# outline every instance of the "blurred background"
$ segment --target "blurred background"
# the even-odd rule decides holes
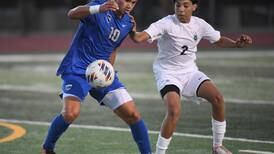
[[[15,48],[20,48],[20,52],[25,51],[63,51],[67,49],[73,33],[74,32],[78,22],[76,21],[69,20],[66,15],[69,9],[79,5],[86,4],[88,0],[48,0],[44,1],[32,0],[13,0],[9,1],[0,1],[0,52],[8,52],[19,51]],[[220,1],[214,0],[200,0],[199,8],[195,15],[203,18],[217,29],[221,31],[224,35],[228,35],[234,38],[241,33],[246,33],[252,36],[255,42],[253,48],[274,48],[274,0],[243,0],[239,1],[235,0],[224,0]],[[169,14],[173,14],[173,0],[139,0],[133,13],[138,25],[138,30],[142,30],[147,27],[151,23]],[[123,47],[138,47],[130,42],[125,42]],[[202,42],[201,47],[204,48],[209,47]],[[151,47],[149,44],[147,47]]]
[[[11,123],[15,122],[26,129],[27,133],[24,137],[10,142],[0,143],[0,154],[19,154],[23,153],[34,154],[38,153],[50,121],[63,108],[58,95],[60,91],[60,79],[55,76],[56,69],[68,48],[79,21],[68,20],[67,14],[68,10],[78,5],[86,4],[87,0],[0,0],[0,121]],[[196,15],[203,18],[223,34],[234,39],[242,33],[252,35],[254,45],[244,49],[223,49],[211,47],[205,40],[200,43],[197,63],[200,69],[208,75],[216,84],[225,96],[228,124],[225,145],[235,153],[263,153],[274,154],[274,148],[274,67],[274,0],[201,0]],[[119,72],[119,77],[134,98],[138,107],[150,130],[159,131],[165,112],[165,107],[156,89],[152,71],[152,63],[157,53],[156,44],[136,44],[127,38],[122,45],[121,52],[117,56],[115,67]],[[183,112],[176,132],[181,133],[194,134],[195,138],[184,136],[174,136],[174,141],[169,148],[171,154],[211,154],[211,142],[209,138],[211,134],[210,115],[211,108],[208,103],[195,104],[183,99]],[[79,153],[83,154],[92,152],[98,154],[129,154],[129,151],[136,151],[135,146],[132,141],[130,133],[86,129],[80,128],[74,128],[69,130],[58,144],[57,153]],[[173,14],[173,0],[139,0],[133,13],[138,25],[138,30],[143,30],[151,23],[169,14]],[[106,126],[128,128],[125,124],[105,108],[101,107],[92,99],[87,97],[86,103],[82,104],[81,115],[74,124],[97,126]],[[0,142],[13,131],[0,124]],[[150,134],[153,147],[155,147],[158,134]],[[201,134],[203,138],[196,138]]]

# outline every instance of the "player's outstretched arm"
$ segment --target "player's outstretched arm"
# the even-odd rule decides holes
[[[221,36],[220,40],[214,43],[216,45],[220,47],[229,48],[242,48],[247,46],[251,44],[252,44],[252,40],[250,36],[243,34],[238,38],[237,37],[236,41],[224,36]]]
[[[134,42],[139,43],[149,40],[150,38],[149,34],[144,31],[140,32],[133,31],[129,33],[130,37]]]
[[[149,39],[150,39],[149,33],[148,35],[145,31],[139,32],[137,32],[136,28],[137,30],[136,25],[137,25],[133,16],[132,15],[128,15],[131,17],[131,21],[133,24],[133,26],[132,30],[129,34],[130,38],[135,42],[138,43],[146,41]]]
[[[91,14],[99,13],[100,12],[104,12],[109,10],[116,11],[118,9],[118,5],[115,1],[111,0],[108,1],[101,5],[95,5],[91,6],[85,5],[78,6],[70,10],[69,11],[67,15],[70,19],[82,19],[86,17]]]

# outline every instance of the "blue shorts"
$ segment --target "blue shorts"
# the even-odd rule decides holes
[[[110,92],[111,91],[121,88],[124,88],[124,85],[120,82],[118,78],[117,73],[115,73],[115,78],[113,82],[110,86],[102,88],[93,88],[87,81],[85,76],[84,75],[70,74],[65,74],[61,76],[62,80],[63,80],[62,87],[62,93],[65,95],[70,95],[75,96],[79,98],[81,102],[83,102],[88,93],[95,99],[100,103],[106,94]]]

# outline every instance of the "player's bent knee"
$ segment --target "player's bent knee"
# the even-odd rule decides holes
[[[79,116],[80,112],[81,111],[66,111],[62,113],[63,116],[65,121],[69,123],[71,123]]]
[[[169,110],[167,114],[169,120],[174,122],[178,121],[180,117],[180,113],[181,113],[179,109],[174,109],[176,110]]]
[[[141,121],[141,117],[139,112],[138,111],[134,111],[126,114],[128,115],[126,116],[125,116],[121,119],[124,119],[126,123],[130,125],[135,123],[139,121],[140,119]]]
[[[167,115],[169,119],[171,119],[178,120],[178,119],[180,116],[181,112],[181,108],[180,101],[178,100],[172,100],[170,99],[167,104],[168,104],[167,107],[168,105]]]
[[[175,109],[173,110],[169,110],[168,112],[168,116],[175,118],[180,116],[180,110],[179,109]]]
[[[140,119],[141,121],[141,117],[139,112],[135,111],[133,112],[131,112],[127,118],[127,120],[126,120],[128,124],[133,124],[139,121]]]
[[[135,105],[133,101],[128,101],[130,102],[125,103],[116,109],[114,111],[115,115],[116,114],[128,124],[133,124],[140,120],[141,120],[141,116]]]
[[[215,95],[212,99],[211,101],[212,105],[218,106],[223,105],[224,101],[223,95],[219,94],[217,95]]]

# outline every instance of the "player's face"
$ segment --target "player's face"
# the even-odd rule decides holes
[[[196,4],[193,4],[191,0],[177,0],[175,3],[174,10],[175,8],[175,13],[179,21],[181,21],[183,23],[187,23],[189,22],[193,12],[194,11],[196,10],[197,6]]]
[[[118,10],[120,14],[130,13],[133,9],[135,6],[137,2],[137,0],[116,0],[117,3],[119,7],[119,10]]]

